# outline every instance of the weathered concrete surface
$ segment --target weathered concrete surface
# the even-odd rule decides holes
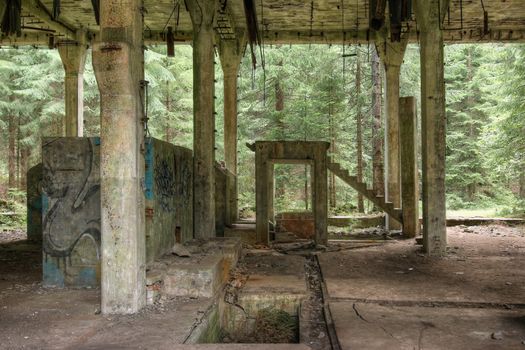
[[[226,167],[234,176],[234,183],[230,185],[232,186],[231,199],[228,203],[227,212],[227,224],[233,224],[238,219],[237,190],[237,94],[237,75],[239,70],[240,64],[246,45],[245,35],[244,31],[237,31],[235,40],[219,40],[218,49],[221,65],[223,71],[224,101],[224,156]]]
[[[421,66],[421,104],[422,172],[423,230],[424,246],[427,253],[433,256],[443,256],[446,252],[447,241],[446,232],[445,166],[446,142],[446,118],[444,68],[443,32],[440,27],[439,13],[440,8],[445,9],[448,1],[431,0],[424,3],[418,3],[416,10],[417,21],[420,28]]]
[[[379,38],[376,42],[376,49],[382,62],[385,74],[385,102],[386,106],[385,129],[385,160],[384,164],[385,180],[385,197],[386,201],[394,203],[394,208],[401,208],[401,168],[399,120],[400,69],[408,41],[408,35],[404,36],[400,42],[391,42],[386,32],[381,32]],[[387,219],[387,227],[390,229],[400,229],[402,224],[388,216]]]
[[[214,64],[214,36],[213,25],[217,0],[195,0],[186,2],[193,25],[193,75],[194,127],[193,147],[194,155],[194,233],[196,238],[206,238],[215,237],[215,183],[214,179],[215,153],[214,149],[215,145],[214,92],[214,79],[215,75]]]
[[[146,149],[145,158],[145,188],[146,210],[146,262],[149,263],[158,257],[170,251],[175,242],[183,243],[193,238],[192,183],[193,159],[191,150],[176,146],[169,143],[152,138],[147,138],[145,145]]]
[[[381,226],[385,226],[385,214],[381,213],[375,214],[360,215],[344,216],[333,216],[328,218],[328,225],[338,227],[351,227],[352,229],[374,227]]]
[[[248,146],[255,152],[256,170],[256,221],[257,241],[268,245],[269,239],[269,222],[273,217],[273,163],[290,163],[313,162],[312,171],[312,199],[315,222],[315,241],[319,244],[327,244],[327,219],[328,215],[327,192],[327,151],[330,143],[315,141],[256,141],[255,144]]]
[[[100,224],[100,138],[45,138],[42,145],[43,173],[42,187],[43,257],[43,284],[47,286],[75,286],[96,287],[100,286],[100,243],[101,239]]]
[[[228,220],[228,205],[229,207],[228,199],[229,201],[228,185],[230,181],[228,178],[234,175],[227,170],[216,163],[215,166],[215,225],[216,235],[219,237],[224,237],[224,233]]]
[[[278,294],[280,293],[306,295],[307,291],[304,266],[304,259],[302,256],[288,255],[269,255],[251,254],[248,252],[243,262],[246,267],[250,271],[250,275],[241,292],[248,294],[260,294],[264,293],[271,294],[273,293]]]
[[[37,218],[27,223],[32,235],[42,237],[42,229],[38,230],[38,213],[44,223],[44,281],[45,285],[99,287],[100,280],[100,138],[46,138],[43,144],[43,171],[40,166],[40,180],[38,181],[38,168],[34,167],[35,179],[28,182],[33,190],[29,191],[28,201],[34,204],[28,214]],[[191,150],[180,147],[152,138],[147,138],[145,145],[145,176],[144,187],[146,210],[146,262],[150,263],[160,256],[170,251],[176,241],[183,243],[193,238],[192,185],[193,160]],[[44,194],[43,198],[37,191],[41,181]],[[79,264],[77,268],[70,265],[75,262]]]
[[[525,310],[478,309],[466,308],[402,307],[383,305],[359,303],[351,301],[330,302],[330,308],[339,341],[343,349],[452,349],[456,350],[471,349],[481,350],[504,349],[522,349],[525,332],[520,322],[525,316]],[[501,332],[501,339],[493,339],[494,334]]]
[[[256,230],[255,223],[251,224],[252,223],[237,223],[225,228],[224,235],[226,237],[236,237],[240,238],[242,242],[248,244],[253,245],[257,243]]]
[[[348,299],[419,303],[477,303],[507,305],[523,303],[523,266],[525,259],[522,246],[524,242],[523,229],[511,228],[503,226],[482,226],[462,229],[458,227],[448,228],[451,250],[448,258],[428,258],[412,240],[395,241],[395,243],[385,243],[380,246],[323,254],[319,256],[322,271],[330,297]]]
[[[39,163],[28,170],[27,175],[27,234],[28,240],[38,242],[42,241],[42,231],[43,233],[42,224],[42,192],[41,187],[43,176],[43,170],[42,163]]]
[[[187,245],[188,250],[196,252],[189,257],[179,257],[171,256],[163,259],[152,267],[154,269],[159,269],[164,283],[162,294],[170,296],[199,297],[210,298],[216,296],[228,280],[230,271],[236,265],[242,250],[240,239],[230,238],[216,238],[201,244],[197,241],[189,242]]]
[[[87,51],[86,34],[85,30],[77,30],[77,41],[66,41],[58,43],[58,50],[64,67],[65,73],[65,136],[76,137],[83,137],[83,76]]]
[[[401,155],[402,207],[403,205],[403,234],[407,237],[414,237],[420,234],[419,211],[419,175],[417,163],[418,157],[416,100],[412,97],[402,97],[399,102],[400,108],[400,115]]]
[[[275,216],[276,224],[276,231],[285,231],[294,233],[297,237],[302,238],[313,239],[315,236],[315,227],[314,216],[312,212],[287,212],[283,213],[280,213]]]
[[[146,258],[145,235],[145,202],[142,184],[144,177],[144,156],[141,151],[144,147],[144,130],[142,122],[144,114],[141,90],[141,82],[144,78],[144,64],[142,2],[138,0],[121,1],[117,0],[109,0],[100,3],[100,33],[93,47],[93,66],[100,93],[101,137],[102,143],[100,167],[101,173],[102,279],[102,296],[101,304],[103,313],[135,313],[146,304],[145,275]]]

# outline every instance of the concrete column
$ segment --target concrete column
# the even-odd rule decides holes
[[[193,0],[186,2],[193,25],[193,90],[194,112],[194,143],[193,147],[194,155],[194,234],[195,238],[208,238],[215,237],[215,193],[214,172],[215,154],[214,149],[215,145],[214,98],[214,38],[213,23],[216,7],[216,0]]]
[[[420,225],[419,222],[419,210],[418,206],[419,196],[419,186],[417,160],[417,126],[416,103],[414,97],[403,97],[399,99],[400,115],[400,131],[401,153],[401,178],[402,186],[403,232],[404,236],[409,237],[414,237],[419,234]]]
[[[315,240],[316,244],[327,245],[328,236],[327,235],[328,201],[328,187],[327,164],[327,157],[326,153],[327,149],[316,148],[315,161],[313,165],[315,169],[313,173],[314,177],[313,178],[312,204],[315,217]]]
[[[238,31],[236,40],[222,40],[219,44],[219,55],[223,72],[224,98],[224,155],[226,168],[235,175],[235,182],[232,188],[231,200],[227,209],[227,216],[228,224],[234,223],[238,218],[238,210],[237,201],[238,197],[237,174],[237,77],[245,45],[244,32]]]
[[[445,187],[446,116],[445,101],[443,33],[439,26],[438,9],[439,4],[446,6],[447,1],[430,0],[425,2],[418,2],[416,12],[420,32],[421,64],[421,103],[422,163],[423,237],[424,249],[429,255],[440,256],[445,254],[447,241],[446,232],[446,210]],[[441,14],[447,13],[442,9]]]
[[[141,0],[109,0],[101,2],[100,13],[100,33],[93,47],[93,65],[100,93],[101,135],[101,227],[102,231],[101,306],[102,313],[135,313],[146,304],[145,281],[145,218],[144,195],[141,186],[144,176],[144,140],[142,120],[143,114],[141,99],[141,81],[144,77]]]
[[[384,162],[385,184],[385,200],[393,203],[395,208],[401,208],[401,194],[400,189],[401,183],[400,166],[399,135],[399,101],[400,79],[400,69],[408,40],[408,35],[399,42],[391,42],[383,31],[376,43],[376,48],[384,68],[385,74],[385,93],[386,97],[385,131],[385,157]],[[387,229],[401,229],[401,224],[389,216],[387,216]]]
[[[64,67],[65,73],[65,136],[79,137],[83,137],[83,75],[87,50],[87,46],[85,38],[86,34],[82,29],[77,32],[77,41],[58,42],[58,50]]]
[[[256,167],[255,171],[256,183],[256,232],[257,242],[265,244],[269,244],[269,226],[268,222],[270,212],[269,208],[270,200],[270,193],[274,191],[269,189],[270,185],[273,187],[273,164],[268,160],[266,145],[256,144],[255,161]],[[270,181],[270,174],[272,178]],[[273,206],[273,199],[271,205]]]

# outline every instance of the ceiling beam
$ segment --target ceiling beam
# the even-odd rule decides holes
[[[69,39],[73,39],[76,37],[74,29],[70,28],[62,23],[59,22],[52,19],[50,12],[47,9],[40,1],[36,0],[22,0],[22,8],[26,11],[37,17],[44,22],[47,27],[54,30],[59,34],[65,34]]]

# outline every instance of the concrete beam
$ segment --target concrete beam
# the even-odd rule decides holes
[[[146,304],[145,282],[145,201],[142,186],[144,175],[144,157],[141,151],[144,149],[143,116],[143,101],[141,101],[141,82],[144,78],[144,58],[142,34],[142,0],[107,0],[101,2],[100,17],[100,35],[93,47],[93,65],[100,92],[101,104],[100,110],[101,118],[101,226],[102,232],[101,307],[102,313],[135,313]]]
[[[40,1],[34,0],[22,0],[22,8],[26,11],[37,17],[45,23],[49,29],[55,30],[58,33],[64,34],[69,39],[75,39],[76,35],[75,30],[59,22],[52,19],[50,13]]]
[[[86,35],[85,31],[79,30],[77,33],[77,41],[62,41],[58,43],[58,50],[64,67],[65,73],[65,136],[78,137],[83,137],[83,76],[87,51]]]
[[[408,35],[403,36],[400,42],[391,42],[385,30],[377,35],[375,46],[384,68],[385,76],[385,102],[386,106],[385,115],[385,157],[384,162],[385,188],[385,201],[394,203],[394,208],[401,208],[401,180],[400,167],[401,159],[400,155],[399,128],[399,102],[400,80],[400,71],[408,41]],[[392,217],[387,216],[387,229],[401,229],[401,224]]]
[[[433,256],[441,256],[445,254],[447,242],[446,231],[445,165],[446,137],[446,124],[444,66],[443,32],[440,28],[438,17],[438,6],[439,0],[430,0],[426,2],[418,3],[416,14],[420,32],[421,62],[421,107],[422,115],[421,119],[422,149],[423,219],[423,240],[425,252]]]
[[[417,125],[416,102],[414,97],[401,97],[399,101],[401,159],[401,176],[403,228],[403,235],[406,237],[414,237],[418,235],[420,230],[419,215],[419,183],[417,161]]]
[[[195,238],[208,238],[215,237],[215,187],[214,174],[215,154],[214,150],[215,146],[214,93],[214,35],[213,26],[216,9],[216,0],[195,0],[186,2],[193,25],[193,83],[194,119],[194,230]]]

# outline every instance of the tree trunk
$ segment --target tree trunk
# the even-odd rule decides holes
[[[19,188],[24,191],[27,187],[27,178],[28,164],[28,160],[30,153],[29,149],[24,147],[22,147],[20,151],[20,179]]]
[[[525,168],[524,171],[521,172],[520,177],[520,199],[525,199]]]
[[[373,187],[377,195],[384,196],[384,179],[383,156],[383,145],[382,124],[381,111],[382,113],[382,83],[379,57],[374,47],[372,47],[372,62],[371,66],[372,70],[372,108],[373,126],[372,131],[373,153],[372,159],[373,163]]]
[[[16,145],[17,131],[17,127],[15,123],[15,116],[9,116],[8,119],[9,144],[8,149],[8,188],[16,188]]]
[[[17,139],[16,144],[17,142],[16,149],[16,175],[17,173],[16,184],[17,184],[19,188],[20,182],[20,140],[21,137],[20,132],[20,120],[19,120],[16,127],[16,135]]]
[[[361,87],[361,69],[360,52],[358,47],[355,53],[357,53],[356,58],[357,65],[356,70],[356,110],[357,108],[356,117],[356,136],[357,168],[357,182],[363,182],[363,168],[362,145],[362,124],[361,105],[360,101]],[[364,212],[364,206],[363,195],[360,193],[358,193],[358,211],[362,213]]]

